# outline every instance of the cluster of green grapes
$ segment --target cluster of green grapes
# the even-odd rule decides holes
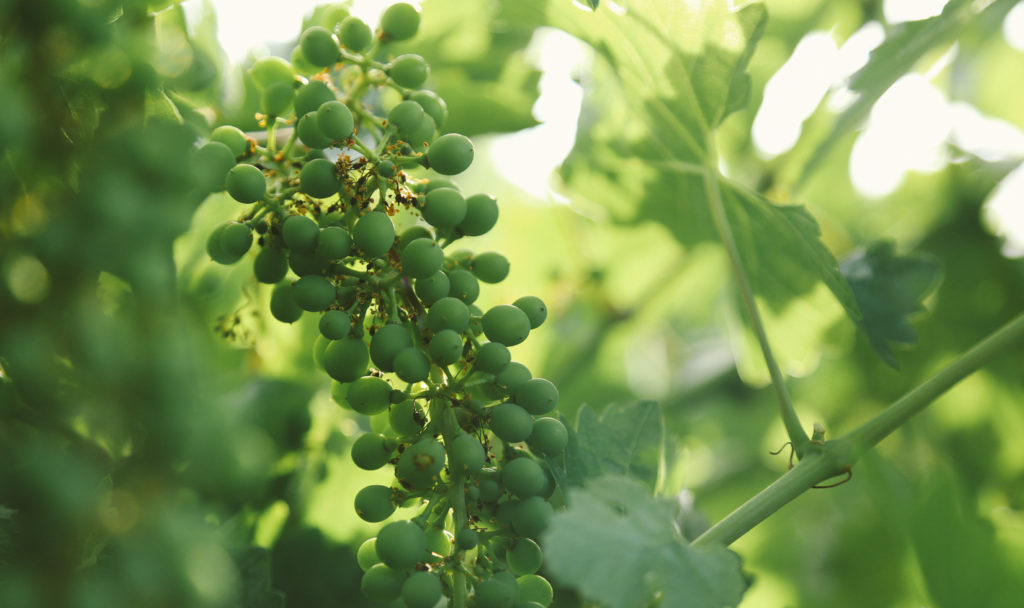
[[[329,27],[312,26],[303,33],[291,63],[273,57],[256,61],[250,73],[261,92],[268,137],[265,148],[233,126],[220,126],[197,152],[195,170],[209,192],[224,190],[246,208],[239,219],[217,227],[208,238],[207,251],[217,263],[233,264],[247,254],[256,238],[260,247],[252,262],[257,281],[273,285],[269,308],[275,319],[292,324],[306,311],[321,315],[313,357],[332,379],[332,398],[341,406],[373,418],[374,430],[354,440],[350,457],[366,471],[394,467],[391,484],[365,486],[355,498],[355,510],[366,522],[384,522],[400,507],[422,507],[413,519],[389,522],[358,551],[364,593],[376,602],[400,599],[410,608],[431,608],[447,596],[450,607],[539,608],[552,603],[552,586],[539,574],[543,556],[536,540],[551,519],[554,482],[542,458],[560,454],[568,443],[566,427],[550,414],[558,403],[557,387],[512,360],[509,348],[523,342],[547,317],[544,302],[532,295],[483,311],[475,305],[482,283],[499,283],[509,272],[509,261],[500,254],[448,250],[459,238],[486,234],[498,221],[498,202],[488,194],[465,195],[446,177],[466,170],[474,158],[471,140],[455,133],[436,136],[448,113],[444,100],[423,87],[430,68],[419,55],[404,54],[382,61],[388,42],[413,37],[419,26],[419,11],[406,3],[387,9],[376,33],[357,17],[348,16]],[[392,217],[404,211],[412,226],[397,235]],[[280,148],[278,127],[295,127]]]

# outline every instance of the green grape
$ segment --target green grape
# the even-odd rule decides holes
[[[333,142],[320,129],[317,123],[315,112],[311,112],[302,115],[297,124],[296,130],[299,140],[309,148],[318,150],[330,147]]]
[[[266,179],[261,170],[252,165],[246,164],[240,164],[231,169],[226,176],[225,185],[228,192],[234,199],[242,203],[252,203],[262,199],[266,192]]]
[[[552,506],[543,498],[539,496],[534,496],[521,501],[517,504],[512,518],[512,528],[519,535],[536,539],[549,525],[553,512]]]
[[[347,396],[348,403],[354,411],[369,416],[385,411],[390,403],[391,386],[383,379],[371,376],[366,376],[353,381],[349,386]]]
[[[423,192],[428,193],[439,188],[449,188],[461,193],[461,189],[455,182],[450,179],[442,177],[430,177],[423,187]]]
[[[497,283],[505,279],[508,275],[510,266],[507,258],[496,252],[487,252],[478,255],[473,258],[470,268],[479,279],[487,283]]]
[[[292,251],[289,257],[289,265],[295,274],[301,277],[309,275],[317,275],[322,274],[325,264],[322,260],[311,254]]]
[[[509,391],[513,391],[527,381],[531,379],[532,375],[527,367],[518,362],[511,362],[495,378],[497,384]]]
[[[346,18],[349,16],[349,2],[343,2],[333,3],[325,5],[319,24],[329,29],[333,29]]]
[[[284,220],[281,229],[282,238],[285,244],[292,252],[311,253],[315,250],[320,231],[315,221],[303,215],[291,215]]]
[[[330,67],[339,61],[340,55],[337,41],[329,30],[321,26],[314,26],[305,30],[300,37],[300,47],[305,58],[314,65],[320,67]]]
[[[357,551],[357,562],[364,573],[375,565],[381,563],[379,557],[377,556],[375,547],[376,543],[376,537],[365,540],[360,546]]]
[[[479,534],[477,531],[470,528],[464,528],[455,534],[455,541],[456,545],[460,550],[467,551],[476,547],[479,543]]]
[[[554,418],[542,417],[534,420],[533,428],[531,434],[527,439],[527,443],[534,452],[541,455],[555,456],[563,452],[568,442],[568,434],[567,430],[562,422]]]
[[[417,102],[430,117],[434,120],[436,127],[440,128],[446,120],[448,115],[447,105],[443,99],[434,92],[429,90],[420,90],[410,94],[410,100]]]
[[[469,271],[464,269],[456,269],[447,273],[450,285],[449,291],[449,295],[459,299],[468,305],[476,301],[479,295],[479,283],[475,276]]]
[[[377,485],[372,485],[362,488],[356,495],[354,502],[355,511],[359,517],[368,522],[375,523],[385,520],[395,511],[395,506],[392,500],[392,490],[389,486]]]
[[[476,604],[477,608],[512,608],[515,601],[515,592],[503,581],[492,578],[475,583]]]
[[[390,160],[383,160],[378,164],[377,169],[379,175],[384,178],[393,178],[397,173],[397,168],[394,162]]]
[[[434,479],[444,467],[445,461],[445,449],[437,440],[431,437],[425,437],[407,448],[400,457],[395,469],[395,473],[399,480],[405,482],[418,489],[424,489],[430,487]]]
[[[476,351],[474,362],[476,369],[485,373],[498,374],[508,366],[511,361],[511,355],[509,350],[504,344],[497,342],[489,342],[480,346]]]
[[[404,54],[397,57],[391,62],[391,66],[388,72],[393,81],[401,87],[415,89],[423,85],[429,75],[430,70],[429,66],[421,56],[414,54]]]
[[[361,581],[361,590],[365,596],[374,601],[383,603],[398,599],[401,594],[401,588],[406,578],[406,573],[391,568],[383,563],[378,563],[369,568],[364,574]]]
[[[273,289],[271,293],[270,304],[270,309],[272,316],[284,323],[292,323],[296,321],[301,317],[303,310],[295,300],[294,293],[289,284],[285,283],[278,283]]]
[[[318,327],[321,335],[330,340],[339,340],[347,337],[351,328],[351,320],[349,314],[342,310],[329,310],[321,316]]]
[[[402,232],[395,247],[400,254],[408,244],[417,239],[424,238],[433,240],[433,234],[426,228],[419,225],[415,225]]]
[[[477,438],[470,434],[462,433],[457,436],[448,447],[449,464],[453,471],[462,473],[471,476],[476,474],[482,469],[486,456],[483,446]]]
[[[356,223],[353,230],[353,239],[366,258],[375,258],[383,256],[393,245],[395,238],[394,226],[390,218],[386,213],[378,212],[371,212],[360,218]]]
[[[337,141],[348,139],[352,135],[354,128],[354,120],[350,110],[342,101],[332,100],[326,102],[320,106],[316,113],[317,125],[322,133],[330,139]]]
[[[426,317],[427,328],[436,333],[444,329],[451,329],[460,333],[465,331],[468,326],[470,314],[467,305],[460,300],[449,296],[440,299],[431,306]]]
[[[410,278],[419,279],[428,277],[439,271],[444,261],[444,253],[440,246],[431,238],[418,238],[407,244],[401,254],[401,262],[403,273]]]
[[[292,287],[296,303],[304,310],[312,312],[317,312],[325,310],[334,302],[336,291],[334,284],[324,276],[312,274],[299,278]]]
[[[499,211],[496,198],[488,194],[477,194],[466,198],[466,204],[467,208],[465,217],[455,228],[462,234],[468,236],[480,236],[491,230],[498,220]]]
[[[550,605],[553,599],[553,589],[550,583],[544,578],[535,574],[527,574],[517,578],[517,583],[520,590],[520,601],[525,602],[532,602],[544,608]]]
[[[281,116],[285,114],[292,104],[295,94],[295,90],[290,83],[277,82],[272,84],[263,90],[261,97],[261,110],[267,115],[273,117]]]
[[[466,215],[466,201],[457,190],[445,188],[440,188],[428,192],[421,210],[424,219],[433,226],[440,228],[451,228],[458,224]]]
[[[411,136],[417,132],[424,120],[425,114],[423,109],[417,102],[410,100],[406,100],[399,103],[390,110],[388,114],[388,122],[395,127],[400,138],[409,140]]]
[[[367,347],[360,338],[346,338],[341,340],[332,341],[328,346],[323,355],[324,369],[332,378],[340,382],[350,382],[363,376],[367,370],[369,357]]]
[[[338,194],[341,184],[336,174],[336,166],[331,161],[321,158],[309,161],[300,172],[300,191],[316,198],[326,198]]]
[[[349,383],[344,383],[332,380],[330,393],[331,395],[331,399],[340,407],[347,410],[351,410],[351,409],[347,401],[347,392]],[[330,345],[331,341],[328,341],[320,355],[320,364],[323,368],[323,357],[326,352],[326,348]]]
[[[234,257],[236,260],[240,258],[250,249],[253,239],[251,231],[246,224],[238,222],[229,222],[220,232],[219,242],[221,250],[226,254]]]
[[[479,484],[480,500],[486,503],[495,503],[501,497],[502,491],[498,481],[494,479],[480,479]]]
[[[391,406],[388,416],[389,423],[393,430],[401,436],[413,436],[418,434],[422,429],[422,425],[417,418],[418,408],[413,400],[407,399]]]
[[[506,552],[506,561],[511,571],[518,575],[526,575],[533,574],[539,570],[543,560],[542,551],[535,541],[527,538],[514,540],[512,545]]]
[[[523,342],[528,336],[530,329],[530,320],[526,313],[516,306],[510,305],[498,305],[488,310],[482,317],[482,325],[484,333],[490,342],[498,342],[510,347]]]
[[[554,384],[548,380],[541,378],[532,378],[515,387],[513,397],[515,402],[534,415],[541,415],[551,412],[558,405],[558,391]]]
[[[235,156],[230,148],[226,144],[216,141],[212,141],[205,144],[196,151],[192,158],[192,173],[195,177],[197,186],[205,192],[218,192],[224,190],[227,173],[235,166]]]
[[[406,382],[412,383],[425,381],[428,377],[430,369],[430,362],[426,354],[414,346],[410,346],[401,350],[395,355],[393,363],[395,373],[401,379]]]
[[[362,20],[355,16],[348,16],[341,22],[339,30],[339,36],[341,44],[352,51],[359,52],[366,48],[372,41],[373,37],[373,33],[370,27]]]
[[[407,570],[412,568],[420,562],[427,548],[426,540],[424,532],[420,526],[411,521],[396,521],[385,525],[379,532],[377,537],[376,548],[377,553],[383,563],[396,570]]]
[[[371,339],[369,351],[370,357],[376,367],[382,371],[389,372],[394,371],[394,359],[398,353],[413,344],[408,329],[401,325],[395,324],[389,324],[375,331]]]
[[[236,158],[247,154],[250,146],[249,141],[244,132],[232,125],[222,125],[215,128],[210,135],[210,140],[214,142],[219,142],[225,144]]]
[[[253,265],[255,278],[262,283],[272,284],[280,282],[286,276],[288,268],[288,262],[287,258],[282,250],[276,247],[270,246],[264,246],[255,258]]]
[[[310,80],[309,82],[298,89],[294,100],[295,111],[296,115],[302,117],[317,110],[322,104],[336,99],[335,94],[326,83],[320,80]]]
[[[463,339],[459,333],[450,329],[443,329],[435,334],[428,345],[428,352],[432,360],[439,365],[450,365],[455,363],[461,358],[463,350]]]
[[[416,280],[414,286],[415,293],[425,305],[430,306],[448,295],[450,291],[450,282],[448,277],[443,271],[439,271],[428,277]]]
[[[278,57],[266,57],[256,60],[250,70],[254,82],[259,89],[265,89],[276,83],[290,84],[294,81],[295,75],[291,65],[286,61]]]
[[[420,16],[418,9],[408,3],[398,3],[387,8],[382,15],[379,26],[389,39],[397,41],[405,40],[414,36],[419,28]]]
[[[502,470],[502,483],[509,492],[521,498],[526,498],[537,495],[541,492],[545,483],[545,473],[539,464],[531,458],[524,456],[506,462]]]
[[[418,571],[408,577],[402,587],[401,597],[407,608],[432,608],[440,599],[443,592],[440,580],[436,574],[424,571]]]
[[[529,413],[517,404],[506,402],[495,406],[490,409],[490,416],[489,427],[496,436],[506,442],[511,443],[524,441],[531,434],[533,421]]]
[[[215,262],[226,265],[235,263],[241,257],[231,255],[223,249],[221,242],[221,237],[224,231],[227,227],[229,223],[223,223],[214,228],[207,239],[206,246],[207,253]]]
[[[535,296],[523,296],[515,301],[513,305],[523,310],[527,315],[530,321],[531,329],[535,329],[541,325],[546,320],[547,314],[546,306],[542,300]]]
[[[436,134],[436,125],[431,117],[425,114],[422,121],[416,130],[408,136],[407,140],[413,152],[422,153],[426,147]]]
[[[299,74],[308,77],[316,74],[322,72],[322,68],[313,65],[303,54],[300,46],[295,46],[290,53],[290,60],[295,71]]]
[[[351,449],[351,458],[358,467],[367,470],[376,470],[388,463],[394,451],[395,445],[394,441],[381,435],[370,433],[366,433],[357,438],[353,443]]]
[[[341,226],[328,226],[325,228],[321,229],[318,236],[314,254],[317,259],[325,262],[343,259],[351,253],[352,240],[347,230]]]
[[[427,154],[429,165],[433,170],[444,175],[455,175],[464,171],[471,165],[474,155],[474,148],[471,140],[463,135],[455,133],[448,133],[440,137],[431,145]]]

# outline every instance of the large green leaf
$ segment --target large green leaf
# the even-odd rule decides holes
[[[663,607],[719,608],[738,604],[747,586],[738,556],[721,546],[695,548],[689,546],[680,533],[676,523],[678,507],[675,501],[652,497],[644,486],[632,479],[615,476],[604,476],[589,481],[585,487],[569,489],[569,507],[554,516],[544,540],[546,570],[561,584],[575,589],[586,599],[610,608],[646,608],[654,602]]]

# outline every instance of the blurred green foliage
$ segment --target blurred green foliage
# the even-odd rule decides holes
[[[568,0],[481,2],[426,1],[423,35],[395,46],[395,54],[415,50],[431,61],[434,88],[448,100],[453,130],[478,135],[530,127],[539,73],[525,52],[539,26],[563,28],[593,45],[578,75],[584,94],[575,148],[555,181],[568,204],[534,199],[503,178],[500,167],[481,162],[459,182],[469,191],[492,191],[501,202],[501,223],[473,247],[501,251],[513,262],[509,280],[480,299],[485,306],[528,292],[546,300],[551,320],[513,356],[561,387],[561,414],[588,440],[601,473],[624,473],[617,436],[598,424],[645,405],[605,407],[657,399],[664,427],[637,425],[633,437],[665,437],[661,460],[643,452],[643,480],[666,496],[691,497],[707,519],[717,520],[786,471],[786,455],[769,455],[786,440],[758,353],[744,325],[726,263],[710,229],[700,178],[684,173],[708,155],[707,136],[719,122],[716,146],[737,187],[727,191],[733,221],[747,234],[744,254],[799,412],[836,435],[859,424],[1024,307],[1024,262],[1003,255],[1000,240],[981,219],[986,197],[1020,158],[997,162],[961,155],[932,173],[912,173],[895,192],[871,201],[856,191],[849,176],[849,154],[870,104],[905,70],[924,71],[920,56],[949,49],[949,20],[961,27],[958,51],[933,77],[949,96],[1024,129],[1022,55],[998,31],[1012,2],[994,2],[980,17],[955,0],[933,21],[886,26],[888,41],[854,81],[862,96],[859,120],[820,104],[792,150],[767,161],[756,153],[749,133],[767,83],[807,32],[828,31],[840,43],[870,20],[884,20],[880,2],[767,0],[733,16],[718,2],[696,22],[670,2],[624,2],[640,19],[628,25],[603,2],[588,13]],[[329,402],[325,379],[312,368],[313,320],[284,326],[265,314],[269,290],[253,283],[246,264],[226,269],[205,259],[205,238],[237,205],[225,197],[194,194],[188,160],[197,141],[222,122],[255,121],[255,96],[228,104],[225,83],[239,75],[217,48],[214,6],[202,2],[190,22],[179,3],[136,0],[0,2],[0,606],[362,606],[354,551],[373,531],[350,507],[356,490],[377,478],[348,461],[350,438],[384,421],[354,419]],[[1024,352],[1019,349],[962,383],[873,452],[843,487],[809,492],[734,544],[752,581],[741,606],[1015,606],[1024,574]],[[880,241],[894,241],[895,260],[933,260],[945,270],[941,285],[927,296],[928,269],[868,292],[888,301],[899,295],[909,318],[883,319],[879,335],[859,333],[843,309],[870,313],[856,284],[850,292],[836,264]],[[899,371],[877,356],[872,341],[908,342],[911,327],[918,343],[891,346]],[[907,47],[922,50],[897,66],[884,58]],[[690,34],[667,42],[656,35],[672,23]],[[556,588],[557,606],[579,605],[575,593]],[[309,22],[341,14],[334,5],[308,16]],[[791,257],[809,249],[818,262]]]

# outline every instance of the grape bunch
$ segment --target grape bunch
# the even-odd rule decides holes
[[[446,596],[451,607],[536,608],[552,602],[552,586],[539,574],[543,555],[537,541],[553,514],[549,498],[556,488],[543,458],[563,452],[569,435],[561,422],[550,415],[559,401],[556,387],[513,360],[511,350],[546,320],[546,305],[533,295],[483,310],[476,306],[481,283],[499,283],[509,274],[509,261],[499,253],[451,249],[458,239],[486,234],[496,223],[500,210],[493,195],[465,195],[449,177],[467,170],[474,158],[473,142],[456,132],[437,136],[447,117],[445,100],[424,87],[430,67],[418,54],[386,55],[387,43],[414,37],[420,23],[417,8],[397,3],[384,13],[376,33],[358,17],[338,15],[333,23],[306,28],[289,63],[279,58],[261,58],[251,68],[252,81],[259,87],[267,137],[265,148],[230,124],[216,128],[198,151],[195,171],[208,192],[223,190],[245,207],[237,219],[219,226],[208,236],[207,251],[215,262],[232,265],[248,255],[256,241],[259,251],[251,257],[256,281],[271,285],[270,315],[291,324],[307,312],[319,314],[319,334],[313,346],[314,360],[332,379],[331,396],[338,405],[371,418],[372,431],[355,439],[350,450],[354,463],[365,470],[393,470],[390,483],[364,487],[355,498],[355,513],[368,522],[384,522],[400,507],[417,507],[415,518],[387,523],[358,552],[364,594],[379,602],[401,599],[408,608],[430,608]],[[396,220],[409,226],[396,234]]]

